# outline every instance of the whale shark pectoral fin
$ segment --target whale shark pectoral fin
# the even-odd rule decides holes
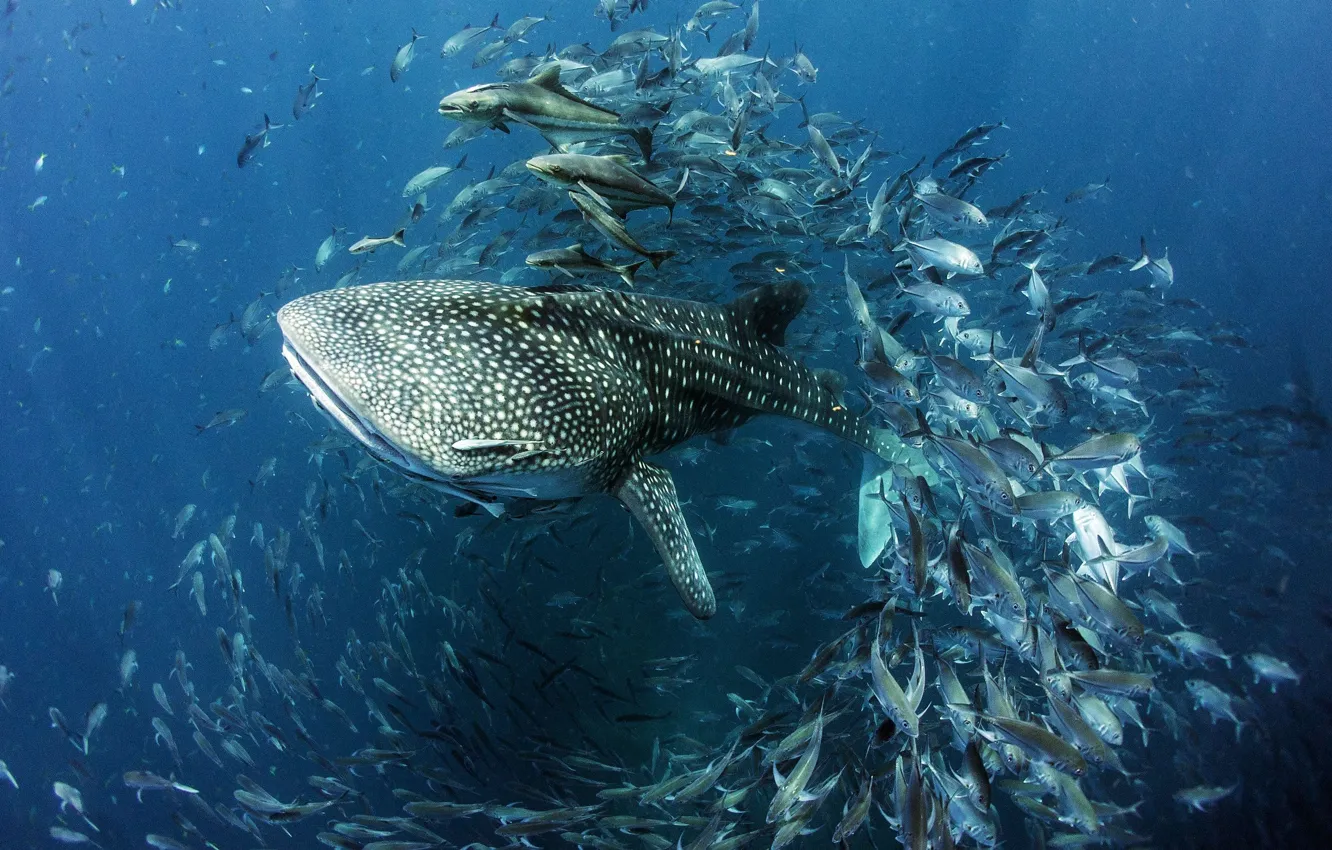
[[[711,618],[716,612],[715,597],[679,503],[672,477],[667,470],[641,460],[630,468],[613,492],[645,530],[665,565],[668,575],[690,613],[700,619]]]

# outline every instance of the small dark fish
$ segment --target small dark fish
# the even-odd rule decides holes
[[[318,83],[324,80],[311,71],[312,79],[307,83],[300,86],[293,104],[292,110],[294,119],[298,120],[315,105],[315,101],[319,94],[316,88]]]
[[[971,177],[978,177],[994,165],[1005,160],[1007,153],[993,157],[982,156],[967,159],[960,162],[949,171],[948,177],[953,178],[959,175],[965,174]]]
[[[217,413],[204,425],[196,425],[197,433],[201,434],[211,429],[233,425],[244,419],[249,414],[245,409],[235,408],[221,411]]]
[[[265,113],[262,129],[254,133],[247,134],[242,147],[237,155],[237,164],[241,169],[253,158],[259,149],[267,147],[269,143],[268,134],[273,129],[280,128],[285,125],[273,124]]]
[[[142,603],[136,600],[127,604],[124,612],[120,629],[119,635],[122,639],[129,630],[133,628]]]
[[[1087,275],[1091,275],[1106,271],[1120,268],[1134,264],[1134,259],[1118,253],[1099,258],[1091,263],[1086,272]]]
[[[1089,183],[1070,192],[1065,199],[1065,203],[1074,203],[1089,199],[1093,199],[1099,196],[1102,192],[1111,191],[1109,184],[1109,176],[1106,180],[1100,183]]]

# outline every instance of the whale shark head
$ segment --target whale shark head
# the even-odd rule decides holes
[[[283,355],[316,404],[379,459],[415,479],[495,509],[495,497],[566,498],[587,492],[606,452],[627,440],[635,401],[613,385],[624,380],[582,357],[557,334],[538,329],[542,298],[524,289],[458,281],[410,281],[331,290],[304,296],[282,307],[277,318],[284,337]]]

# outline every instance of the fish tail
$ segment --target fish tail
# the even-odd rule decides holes
[[[923,437],[928,438],[934,435],[927,421],[923,412],[920,408],[916,408],[915,413],[918,425],[917,430],[909,431],[901,435],[901,439],[909,439],[919,437]]]
[[[1140,237],[1141,257],[1130,267],[1130,271],[1137,271],[1147,266],[1151,259],[1148,253],[1147,245],[1144,237]]]
[[[405,228],[400,228],[391,236],[391,243],[401,247],[405,247]]]
[[[633,263],[618,267],[617,272],[628,287],[635,287],[635,274],[645,261],[640,261]]]
[[[650,164],[652,149],[652,132],[650,128],[642,127],[630,129],[630,134],[634,139],[640,148],[645,162]]]
[[[661,251],[652,251],[646,252],[646,256],[651,263],[654,269],[659,268],[662,262],[676,255],[677,252],[670,250],[663,250]]]

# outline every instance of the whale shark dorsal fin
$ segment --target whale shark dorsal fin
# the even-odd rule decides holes
[[[672,478],[669,471],[640,459],[629,469],[613,492],[645,530],[665,565],[668,575],[691,614],[700,619],[710,618],[716,611],[715,597],[681,508]]]
[[[742,328],[764,342],[778,346],[784,345],[787,326],[802,311],[809,296],[809,288],[799,281],[784,281],[759,287],[732,301],[729,306]]]

